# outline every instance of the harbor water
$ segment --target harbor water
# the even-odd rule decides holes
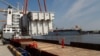
[[[76,42],[85,43],[96,44],[100,44],[100,34],[86,34],[82,35],[71,35],[57,36],[35,36],[32,38],[39,39],[52,40],[60,41],[58,42],[61,43],[61,39],[64,39],[65,44],[70,44],[72,42]]]

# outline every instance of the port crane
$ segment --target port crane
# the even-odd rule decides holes
[[[9,6],[17,10],[17,8],[6,1],[4,0],[0,0],[0,1]],[[5,12],[6,14],[7,10],[3,9],[2,9],[0,7],[0,12]],[[6,20],[0,20],[0,22],[6,22]]]
[[[40,12],[42,12],[42,8],[41,5],[40,0],[38,0],[38,4],[39,6]],[[46,13],[47,11],[46,0],[43,0],[44,4],[44,7]]]
[[[17,8],[9,3],[5,0],[0,0],[2,2],[7,5],[12,7],[13,8],[17,10]]]
[[[6,20],[0,20],[0,22],[6,22]]]
[[[28,0],[24,0],[24,4],[23,13],[26,13],[28,5]],[[0,1],[9,6],[10,6],[15,9],[18,10],[18,8],[12,5],[5,0],[0,0]],[[41,5],[40,0],[38,0],[38,3],[40,11],[42,12],[42,8]],[[45,13],[46,11],[47,13],[46,1],[47,0],[43,0],[44,4]],[[7,12],[7,10],[1,9],[0,8],[0,12]],[[21,13],[22,13],[22,12],[21,11]]]
[[[28,5],[28,0],[25,0],[24,2],[24,6],[23,13],[26,13]],[[6,1],[4,0],[0,0],[2,2],[7,5],[12,7],[13,8],[17,10],[17,8]],[[40,0],[38,0],[38,4],[39,6],[40,12],[42,12],[42,8],[41,5]],[[45,11],[47,11],[46,4],[46,0],[44,0],[44,5]],[[8,11],[4,9],[0,9],[0,12],[6,12]],[[0,22],[6,22],[6,20],[0,20]],[[22,13],[22,12],[21,11],[21,13]]]
[[[28,8],[28,0],[24,0],[24,5],[23,12],[21,11],[20,13],[26,14],[26,13],[28,9],[27,6]],[[9,6],[17,10],[19,10],[17,8],[9,3],[5,0],[0,0],[0,1]],[[40,12],[42,12],[42,8],[41,5],[40,0],[38,0],[38,3]],[[45,13],[46,11],[47,13],[46,1],[47,0],[43,0],[44,4]],[[3,9],[0,8],[0,12],[7,12],[7,10]],[[0,20],[0,22],[6,22],[6,20]]]

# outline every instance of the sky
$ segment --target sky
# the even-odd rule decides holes
[[[63,28],[68,29],[72,28],[76,25],[80,26],[83,30],[100,30],[100,0],[46,0],[47,2],[47,8],[48,12],[54,12],[55,14],[55,18],[53,22],[55,29],[56,27],[61,29]],[[39,9],[38,5],[37,0],[29,0],[28,9],[30,11],[39,11]],[[17,6],[18,1],[20,5],[20,7],[21,9],[23,5],[23,1],[25,0],[5,0],[14,6],[18,7]],[[3,9],[7,9],[7,5],[6,5],[0,1],[0,9],[5,8]],[[0,18],[1,20],[6,19],[6,17],[2,15],[5,13],[0,13]],[[43,0],[39,0],[41,1],[42,10],[44,10],[43,7],[44,9],[43,4]],[[0,22],[0,26],[2,26],[3,23]]]

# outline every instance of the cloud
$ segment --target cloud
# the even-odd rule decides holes
[[[82,26],[82,28],[86,30],[95,29],[100,29],[100,26],[98,26],[100,23],[99,24],[100,18],[99,20],[100,16],[100,5],[99,7],[100,3],[100,0],[76,0],[72,5],[71,3],[71,7],[69,3],[69,7],[70,6],[68,9],[66,8],[65,7],[66,11],[62,10],[63,12],[63,14],[59,14],[61,15],[61,20],[60,18],[59,22],[60,20],[59,24],[62,24],[58,27],[65,27],[70,28],[76,25],[78,25]],[[65,4],[60,5],[63,6],[65,6]],[[58,23],[57,21],[56,25]],[[62,8],[64,7],[59,7]],[[60,17],[59,15],[58,18],[59,17]],[[63,1],[64,3],[64,0]]]
[[[51,3],[48,3],[50,11],[53,11],[55,14],[55,18],[54,22],[55,26],[59,27],[60,28],[64,28],[62,27],[69,28],[70,28],[76,25],[78,25],[82,27],[84,28],[82,29],[100,29],[100,26],[98,26],[100,23],[99,24],[100,18],[99,20],[100,16],[100,0],[50,0],[52,1],[47,0]],[[30,8],[33,8],[31,5]],[[1,7],[2,7],[1,3],[0,6]]]
[[[100,7],[99,6],[97,2],[100,0],[77,0],[77,2],[70,8],[68,12],[65,13],[64,17],[67,18],[71,18],[69,19],[74,20],[78,18],[76,17],[84,16],[84,15],[93,13],[97,11],[99,9],[96,9]],[[97,3],[97,4],[96,5],[96,3]]]
[[[65,24],[65,19],[63,17],[64,14],[65,16],[65,12],[69,12],[68,11],[72,5],[73,5],[76,0],[54,0],[53,3],[54,4],[50,7],[54,10],[51,10],[55,12],[55,17],[54,24],[58,27],[60,28],[65,26],[65,25],[64,22]],[[66,21],[67,23],[67,20]],[[60,24],[60,25],[59,26],[59,24]]]

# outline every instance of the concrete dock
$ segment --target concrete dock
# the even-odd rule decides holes
[[[9,50],[7,47],[9,45],[3,45],[1,38],[0,41],[0,56],[13,56],[13,55]]]

